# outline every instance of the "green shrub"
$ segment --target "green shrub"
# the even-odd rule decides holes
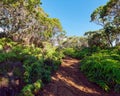
[[[22,94],[21,92],[20,96],[34,96],[33,92],[31,91],[34,90],[34,86],[31,84],[29,84],[25,86],[24,87],[22,90]]]
[[[76,53],[75,55],[75,49],[73,48],[65,48],[63,51],[65,55],[72,57],[75,57]]]
[[[24,87],[21,92],[20,96],[35,96],[35,94],[37,94],[42,87],[43,85],[42,86],[42,81],[40,80],[38,80],[32,84],[28,84],[25,86]]]
[[[61,63],[62,55],[63,57],[62,51],[58,51],[57,48],[52,46],[48,43],[46,43],[43,49],[29,45],[26,46],[12,41],[12,40],[6,38],[2,38],[1,40],[0,38],[0,44],[2,47],[0,49],[0,74],[4,74],[6,75],[10,70],[10,72],[12,71],[14,76],[19,78],[22,79],[23,82],[25,86],[23,86],[23,88],[20,94],[20,96],[36,96],[33,94],[35,94],[39,91],[43,84],[41,83],[46,83],[50,82],[51,78],[51,73],[57,70]],[[6,44],[10,46],[11,48],[12,49],[8,52],[5,52],[3,49],[3,48]],[[15,62],[20,62],[20,65],[16,66],[14,66]]]
[[[75,53],[75,57],[79,59],[83,59],[85,57],[90,55],[90,49],[88,48],[84,48],[80,50],[76,50]]]
[[[75,58],[82,59],[87,56],[89,56],[93,53],[97,52],[101,49],[97,47],[90,48],[86,47],[85,47],[80,49],[72,48],[65,48],[63,51],[65,55]]]
[[[86,74],[90,81],[94,82],[98,84],[100,86],[105,90],[108,91],[112,88],[114,88],[115,91],[120,91],[120,56],[117,52],[119,51],[115,51],[117,49],[115,48],[116,49],[107,50],[101,50],[99,53],[95,53],[90,56],[89,56],[85,58],[81,61],[81,71],[82,71]],[[110,50],[114,50],[112,51]],[[114,55],[113,53],[114,52]]]

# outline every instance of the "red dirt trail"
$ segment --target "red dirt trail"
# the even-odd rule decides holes
[[[39,95],[40,96],[120,96],[120,94],[115,94],[114,92],[108,93],[105,92],[99,87],[97,85],[90,82],[89,82],[82,72],[80,72],[79,67],[79,60],[71,58],[66,58],[62,60],[64,61],[63,62],[61,66],[57,72],[52,76],[52,81],[42,89]]]

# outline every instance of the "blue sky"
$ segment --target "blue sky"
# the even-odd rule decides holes
[[[42,7],[44,10],[44,11],[48,13],[50,17],[54,17],[59,19],[62,25],[64,30],[66,31],[68,36],[83,36],[84,33],[91,30],[96,30],[101,28],[102,27],[90,22],[90,16],[93,11],[98,7],[102,5],[107,4],[105,3],[109,0],[41,0],[42,2]]]

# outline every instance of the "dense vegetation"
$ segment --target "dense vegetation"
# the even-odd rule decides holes
[[[115,47],[117,48],[113,48],[104,50],[100,50],[100,51],[95,53],[90,56],[85,57],[81,62],[81,68],[80,66],[81,71],[83,71],[89,79],[91,81],[96,83],[105,90],[108,91],[112,89],[113,89],[118,92],[119,92],[120,88],[120,47]]]
[[[120,49],[119,44],[120,24],[120,11],[119,5],[120,7],[120,1],[118,0],[109,0],[106,5],[102,6],[101,6],[94,11],[91,15],[91,21],[102,26],[103,28],[99,30],[95,31],[90,31],[85,33],[85,35],[87,39],[88,45],[79,47],[77,46],[71,46],[71,43],[70,43],[68,48],[67,46],[64,50],[64,54],[67,54],[65,55],[73,57],[75,58],[82,59],[80,63],[80,70],[87,76],[89,80],[97,84],[106,91],[114,90],[116,92],[120,92]],[[78,45],[75,41],[75,39],[72,41],[76,44],[73,44],[73,45],[77,44]],[[67,42],[69,42],[68,40]],[[84,43],[85,45],[85,42]]]
[[[2,28],[2,30],[0,33],[0,87],[0,91],[4,89],[4,91],[0,95],[9,96],[7,95],[14,96],[34,96],[38,94],[40,90],[46,83],[50,82],[52,73],[57,70],[61,63],[61,60],[63,56],[61,51],[60,51],[58,47],[52,46],[56,43],[54,41],[56,40],[57,44],[60,41],[56,39],[58,37],[64,35],[61,25],[58,19],[56,18],[50,18],[43,10],[40,5],[41,4],[40,0],[3,0],[1,1],[0,2],[0,28]]]
[[[81,71],[83,71],[89,79],[90,81],[94,82],[104,89],[105,91],[109,91],[113,89],[114,91],[119,92],[120,92],[120,53],[119,40],[120,38],[118,37],[120,33],[120,11],[119,5],[120,7],[120,1],[118,0],[109,0],[106,5],[102,6],[101,6],[94,11],[91,16],[91,21],[92,21],[102,26],[104,28],[96,31],[90,31],[85,33],[85,34],[88,38],[88,41],[89,49],[92,49],[95,51],[89,54],[89,55],[84,57],[84,58],[81,62],[81,68],[80,66]],[[87,54],[88,54],[87,50],[86,53]],[[98,49],[96,50],[93,49]]]
[[[62,57],[60,54],[60,52],[56,51],[56,48],[51,46],[51,45],[46,43],[46,45],[43,49],[33,46],[27,45],[29,46],[24,46],[15,42],[14,42],[10,39],[3,38],[1,39],[0,40],[0,52],[1,50],[0,57],[0,74],[4,77],[1,77],[1,82],[5,82],[2,80],[5,80],[6,85],[4,85],[2,86],[7,86],[7,85],[12,86],[15,86],[11,88],[14,90],[16,90],[13,88],[19,86],[22,88],[18,90],[21,91],[24,96],[28,96],[28,92],[29,94],[29,96],[32,96],[33,92],[34,94],[38,94],[37,93],[43,85],[49,82],[50,82],[51,78],[51,74],[55,71],[57,70],[61,63],[61,59]],[[14,82],[19,81],[19,83],[18,85]],[[10,79],[11,77],[14,81],[12,81]],[[23,85],[24,83],[24,87]],[[17,89],[16,91],[18,91]],[[5,79],[2,79],[3,78]],[[10,82],[10,85],[9,84]]]
[[[64,32],[60,23],[59,19],[55,18],[50,18],[46,12],[41,8],[41,4],[42,4],[40,0],[0,0],[0,26],[3,30],[0,33],[0,91],[2,85],[2,88],[6,88],[6,93],[2,92],[7,95],[8,94],[15,94],[11,96],[37,96],[41,88],[46,84],[50,82],[52,73],[56,71],[59,67],[61,65],[62,59],[64,56],[69,56],[74,58],[81,59],[80,65],[80,69],[87,77],[90,81],[97,84],[106,91],[113,90],[120,93],[120,41],[118,37],[120,34],[120,0],[109,0],[105,6],[101,6],[94,11],[91,15],[91,22],[95,22],[97,24],[101,25],[103,28],[99,30],[86,32],[84,37],[78,37],[73,36],[69,37],[65,36],[65,32]]]

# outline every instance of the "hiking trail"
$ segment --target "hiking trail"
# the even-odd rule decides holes
[[[40,95],[41,96],[120,96],[120,94],[115,94],[114,92],[108,93],[107,93],[104,91],[97,85],[88,81],[88,80],[85,76],[80,70],[79,68],[79,64],[80,60],[75,59],[68,57],[64,59],[63,58],[63,62],[61,66],[58,70],[52,77],[52,79],[50,83],[48,84],[41,90]]]

